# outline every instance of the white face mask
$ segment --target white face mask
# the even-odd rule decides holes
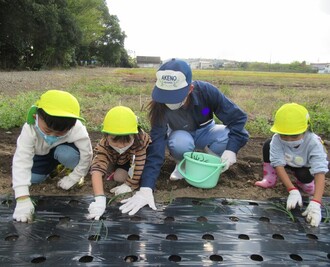
[[[291,148],[295,148],[299,146],[303,143],[304,140],[302,139],[294,141],[286,141],[281,139],[281,142],[285,145]]]
[[[184,105],[184,101],[182,101],[182,102],[174,104],[165,104],[168,108],[172,110],[176,110],[183,106]]]
[[[122,148],[120,148],[113,146],[110,144],[111,147],[120,154],[122,154],[130,148],[134,142],[134,139],[132,139],[132,141],[126,146]]]

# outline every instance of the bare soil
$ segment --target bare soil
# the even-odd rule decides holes
[[[274,198],[280,198],[288,195],[284,187],[279,181],[274,189],[262,189],[253,184],[262,178],[262,148],[263,142],[267,139],[260,137],[255,137],[250,139],[246,145],[239,151],[237,163],[224,173],[222,174],[216,187],[209,189],[202,189],[196,188],[188,184],[185,180],[175,181],[169,181],[169,175],[173,171],[175,164],[171,157],[167,156],[158,179],[155,192],[155,196],[156,202],[163,203],[169,202],[175,198],[179,197],[214,198],[244,199],[247,200],[266,200]],[[23,90],[44,90],[57,88],[61,89],[88,74],[96,77],[101,74],[101,70],[84,70],[58,71],[52,73],[48,71],[38,72],[0,72],[0,94],[9,94],[14,95]],[[20,127],[9,130],[0,129],[0,195],[13,195],[13,191],[11,187],[11,174],[12,158],[14,154],[16,146],[16,140],[20,133]],[[57,182],[61,177],[56,177],[41,184],[30,186],[31,195],[92,195],[91,180],[89,174],[85,179],[84,184],[80,187],[76,187],[68,191],[62,190],[56,186]],[[97,132],[90,132],[90,137],[94,146],[101,137],[101,133]],[[108,191],[117,184],[105,180],[104,184],[109,198],[114,196]],[[325,196],[330,197],[329,179],[326,180]],[[327,148],[329,152],[329,144]]]

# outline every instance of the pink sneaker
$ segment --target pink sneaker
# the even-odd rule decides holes
[[[260,181],[258,181],[254,184],[257,186],[264,188],[271,188],[275,186],[277,181],[277,176],[275,170],[270,164],[271,163],[263,163],[263,179]]]

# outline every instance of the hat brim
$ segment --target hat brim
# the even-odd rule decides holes
[[[174,104],[182,102],[187,96],[189,92],[190,85],[180,89],[174,90],[167,90],[161,89],[156,86],[154,88],[152,94],[152,99],[157,102],[159,103],[170,104]]]

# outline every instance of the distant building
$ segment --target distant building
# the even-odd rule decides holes
[[[330,73],[330,63],[310,63],[310,65],[313,69],[318,71],[318,73]]]
[[[144,56],[137,56],[136,58],[137,66],[143,68],[159,68],[162,63],[161,59],[160,57]]]

